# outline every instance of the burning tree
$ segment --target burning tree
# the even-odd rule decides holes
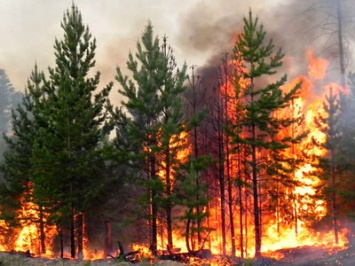
[[[333,94],[333,88],[330,86],[329,94],[326,98],[326,101],[323,105],[323,110],[318,115],[315,121],[317,126],[325,136],[325,142],[320,143],[315,140],[316,145],[320,146],[326,151],[327,155],[319,158],[319,165],[322,170],[321,174],[325,180],[327,180],[329,184],[326,189],[325,195],[329,194],[330,207],[335,241],[337,245],[339,241],[338,230],[339,232],[338,217],[338,179],[340,172],[340,151],[341,135],[339,129],[339,98],[337,94]]]
[[[61,237],[69,235],[71,250],[71,257],[82,256],[83,250],[84,226],[84,216],[96,197],[101,186],[103,177],[104,163],[100,147],[100,143],[104,135],[102,126],[105,118],[103,111],[111,86],[110,85],[96,93],[97,87],[100,80],[100,72],[92,78],[87,76],[95,64],[94,60],[96,44],[91,35],[88,28],[83,24],[81,15],[77,7],[73,4],[65,13],[61,25],[64,31],[64,37],[62,41],[56,40],[54,45],[56,60],[56,66],[49,69],[49,79],[35,69],[28,87],[28,92],[24,99],[24,106],[17,109],[18,116],[14,116],[14,122],[15,138],[9,142],[11,151],[16,157],[8,157],[4,166],[5,170],[9,168],[14,171],[7,171],[10,180],[19,184],[26,184],[30,188],[23,192],[31,195],[22,195],[39,206],[40,210],[44,212],[49,219],[56,224]],[[15,160],[19,155],[23,155],[26,160],[22,159],[22,165],[14,164]],[[63,243],[60,244],[63,257]],[[26,156],[21,153],[26,152]]]
[[[153,36],[153,27],[149,22],[137,46],[136,61],[130,52],[127,67],[132,73],[133,81],[122,74],[121,69],[117,68],[117,80],[121,86],[118,92],[127,98],[122,103],[124,110],[117,108],[111,112],[116,121],[113,121],[117,127],[124,125],[128,133],[124,136],[129,138],[130,147],[126,147],[128,158],[132,167],[132,180],[137,180],[139,185],[145,187],[147,192],[142,195],[144,199],[143,206],[149,210],[145,219],[149,222],[150,234],[150,246],[154,254],[156,254],[158,245],[158,236],[166,235],[168,248],[173,248],[173,208],[176,204],[175,200],[176,176],[180,168],[186,163],[189,154],[186,130],[187,123],[184,118],[182,94],[186,88],[184,84],[186,80],[186,65],[178,69],[171,49],[167,44],[167,37],[162,38],[162,44],[159,38]],[[183,160],[178,155],[184,150],[188,151]],[[124,135],[117,135],[115,139],[120,139]],[[162,229],[163,234],[159,233]]]
[[[288,171],[290,165],[281,163],[286,163],[285,159],[276,158],[276,152],[280,153],[290,147],[292,143],[297,141],[292,135],[276,136],[279,132],[295,123],[296,119],[292,117],[280,117],[277,113],[290,106],[300,90],[300,84],[285,93],[282,88],[286,81],[286,75],[271,83],[266,83],[266,77],[276,73],[276,69],[282,65],[283,54],[281,49],[277,50],[271,40],[266,43],[266,33],[263,26],[259,24],[258,18],[253,18],[251,10],[248,17],[244,18],[244,31],[238,35],[234,48],[235,59],[242,64],[242,72],[236,73],[238,82],[242,77],[247,84],[245,89],[240,89],[240,84],[236,82],[236,97],[242,108],[236,120],[235,132],[231,134],[234,144],[245,146],[247,157],[243,166],[250,175],[245,181],[251,188],[254,223],[255,249],[255,258],[261,257],[263,209],[266,198],[264,186],[274,186],[269,184],[274,176],[285,177],[280,173]],[[281,182],[285,182],[285,179],[277,179]]]
[[[44,73],[38,70],[36,64],[31,74],[26,86],[24,96],[21,103],[16,109],[12,111],[12,126],[13,136],[4,136],[9,149],[4,154],[4,163],[0,166],[6,181],[2,183],[1,212],[3,217],[12,224],[21,225],[21,220],[30,220],[35,223],[39,222],[21,214],[22,204],[26,204],[33,201],[32,191],[32,175],[31,158],[33,150],[33,142],[35,139],[41,122],[40,115],[40,101],[44,94],[42,89]],[[41,253],[45,253],[46,249],[44,240],[45,236],[41,233]],[[43,220],[39,221],[43,226]]]

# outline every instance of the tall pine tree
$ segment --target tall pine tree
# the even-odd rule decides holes
[[[95,56],[96,42],[92,37],[87,26],[83,24],[82,17],[77,7],[73,4],[65,13],[61,25],[64,32],[63,40],[56,40],[54,45],[56,60],[55,68],[49,67],[49,79],[45,81],[43,89],[46,93],[46,97],[42,102],[42,115],[46,120],[46,124],[38,129],[38,135],[33,144],[33,154],[32,158],[33,172],[33,194],[39,205],[53,205],[53,215],[56,219],[59,229],[68,226],[70,230],[71,257],[75,257],[78,250],[78,257],[82,257],[83,243],[84,215],[99,192],[104,176],[104,163],[100,143],[105,138],[103,124],[105,120],[105,112],[104,108],[111,88],[111,83],[103,89],[98,89],[100,78],[99,71],[92,77],[88,76],[95,65]]]
[[[11,130],[12,134],[8,135],[4,134],[4,138],[7,144],[7,149],[4,153],[4,161],[1,165],[1,170],[4,175],[4,181],[1,185],[1,207],[6,209],[1,210],[2,215],[5,215],[5,219],[17,224],[21,223],[16,212],[22,207],[21,204],[25,204],[33,201],[32,188],[32,171],[31,160],[33,149],[33,144],[37,136],[38,130],[45,122],[41,117],[41,107],[40,103],[43,98],[44,94],[42,89],[44,74],[38,70],[36,64],[28,81],[22,101],[12,113]],[[43,230],[41,232],[41,252],[45,253],[45,238]],[[39,222],[42,230],[43,227],[43,220],[32,220],[31,217],[21,217],[21,219],[28,219],[35,223]]]
[[[154,37],[152,24],[148,23],[140,40],[137,44],[137,51],[135,55],[130,52],[127,64],[128,70],[132,72],[132,80],[122,74],[121,69],[117,68],[117,80],[121,86],[118,92],[127,98],[122,103],[123,111],[117,108],[113,110],[113,116],[117,118],[116,124],[118,128],[123,121],[127,130],[130,144],[130,149],[133,153],[130,158],[135,168],[132,178],[139,180],[140,185],[146,188],[146,192],[143,196],[143,205],[149,205],[147,218],[150,225],[150,243],[153,253],[157,251],[158,221],[166,225],[168,245],[173,246],[172,230],[173,226],[172,211],[173,206],[174,176],[180,163],[177,159],[177,153],[186,147],[185,142],[179,142],[179,138],[186,129],[183,119],[183,104],[181,96],[185,89],[184,83],[186,79],[186,65],[178,70],[172,51],[168,46],[166,36],[160,41],[159,37]],[[115,136],[121,139],[122,136]]]
[[[254,232],[255,240],[255,257],[259,259],[261,255],[262,235],[262,213],[261,206],[262,199],[261,192],[263,185],[262,180],[266,179],[270,165],[264,163],[267,155],[272,151],[281,151],[289,147],[292,140],[291,136],[285,136],[280,139],[272,138],[277,132],[292,125],[296,121],[292,118],[285,118],[277,116],[276,112],[291,105],[292,100],[296,97],[300,86],[296,86],[287,92],[283,92],[281,86],[285,84],[286,80],[286,75],[272,83],[266,82],[266,78],[276,74],[276,69],[282,65],[283,54],[281,49],[276,50],[272,40],[266,41],[266,32],[261,24],[259,24],[259,19],[252,16],[251,10],[248,16],[244,18],[244,31],[238,35],[234,48],[234,54],[237,61],[241,61],[243,66],[243,73],[236,73],[240,77],[246,80],[247,86],[245,90],[240,92],[239,99],[242,99],[244,115],[237,119],[238,123],[236,133],[232,134],[233,142],[238,145],[241,144],[249,147],[250,153],[246,167],[250,169],[251,181],[250,185],[253,199]],[[239,133],[241,127],[244,133]],[[240,79],[236,76],[236,80]]]
[[[339,190],[337,185],[339,177],[340,163],[341,159],[340,152],[341,135],[339,129],[339,112],[338,95],[333,93],[332,87],[331,89],[330,87],[329,94],[326,98],[326,101],[323,105],[323,113],[319,113],[317,118],[314,120],[319,130],[325,135],[325,139],[324,143],[314,140],[317,145],[322,147],[327,152],[326,156],[319,158],[319,165],[322,170],[322,177],[326,180],[327,184],[325,193],[330,206],[334,235],[335,243],[338,244],[338,206],[338,196]]]

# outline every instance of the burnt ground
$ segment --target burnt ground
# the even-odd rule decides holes
[[[194,263],[189,265],[201,265],[206,266],[213,265],[230,266],[228,265],[261,266],[327,266],[351,266],[355,265],[355,241],[352,241],[346,249],[342,250],[331,250],[313,247],[301,247],[290,249],[279,250],[278,253],[284,254],[284,258],[280,260],[277,260],[269,258],[263,258],[258,261],[249,260],[245,261],[237,259],[233,260],[224,259],[212,260],[198,260]],[[157,265],[162,266],[180,266],[187,265],[174,261],[156,261],[152,263],[144,262],[133,264],[110,259],[106,260],[89,261],[75,260],[50,259],[36,258],[27,258],[23,256],[0,253],[0,265],[3,266],[19,265],[24,266],[33,266],[37,265],[42,266],[106,266],[128,266],[132,265],[143,266]]]
[[[263,266],[335,266],[351,266],[355,265],[355,240],[353,243],[349,243],[349,246],[345,249],[340,251],[333,250],[331,255],[331,250],[313,247],[301,247],[297,248],[281,250],[277,252],[284,254],[284,258],[280,260],[277,260],[269,258],[264,258],[258,261],[249,260],[245,261],[237,259],[235,260],[222,259],[216,260],[198,260],[191,265],[201,265],[205,266],[212,265],[230,266],[228,265]],[[12,265],[31,266],[38,265],[49,266],[88,266],[111,266],[115,265],[120,266],[127,266],[131,265],[144,266],[154,265],[169,266],[180,266],[187,265],[174,261],[155,261],[154,263],[144,262],[133,264],[126,262],[122,262],[115,260],[101,260],[88,262],[77,260],[46,259],[40,258],[27,258],[19,256],[0,254],[0,265],[8,266]]]
[[[345,227],[349,230],[347,235],[348,241],[347,245],[343,249],[331,248],[312,247],[310,246],[300,247],[296,248],[279,250],[278,252],[284,255],[283,259],[276,262],[274,260],[272,264],[266,264],[264,265],[286,266],[322,266],[327,265],[334,266],[338,265],[345,266],[355,266],[355,226],[352,221],[351,225],[350,223]]]
[[[349,242],[344,249],[333,249],[308,246],[279,250],[275,253],[283,255],[283,258],[278,260],[266,257],[257,261],[253,260],[247,260],[235,259],[231,260],[226,258],[222,258],[209,260],[196,260],[195,263],[190,263],[190,265],[201,265],[205,266],[212,265],[221,265],[225,266],[229,265],[260,266],[337,266],[355,266],[355,225],[353,226],[346,226],[349,230],[348,238]],[[126,262],[121,262],[115,259],[107,259],[95,261],[70,260],[56,259],[28,258],[26,254],[18,255],[9,254],[9,252],[0,252],[0,266],[20,265],[23,266],[43,265],[48,266],[56,265],[65,266],[111,266],[116,265],[120,266],[135,265],[140,266],[159,265],[178,266],[187,265],[176,261],[166,260],[161,260],[152,262],[144,261],[139,263],[133,264]]]

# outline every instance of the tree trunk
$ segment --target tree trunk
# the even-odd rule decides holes
[[[335,141],[333,138],[335,136],[329,136],[327,137],[332,139],[330,139],[331,144],[330,155],[330,161],[332,189],[331,199],[332,209],[333,230],[334,230],[335,243],[338,244],[339,240],[338,235],[337,216],[336,195],[336,185],[335,160],[335,155],[336,157],[334,145],[335,147]],[[333,96],[332,92],[332,88],[330,88],[330,98],[331,100]],[[330,130],[334,129],[334,125],[330,125]]]
[[[258,180],[257,170],[256,163],[256,148],[252,146],[252,181],[253,197],[254,217],[255,245],[255,258],[257,259],[261,257],[261,229],[260,218],[259,201]],[[255,137],[255,128],[253,128],[253,133]]]
[[[231,256],[234,257],[236,252],[235,241],[234,217],[233,210],[232,182],[230,172],[231,172],[230,161],[231,161],[229,148],[230,142],[229,136],[224,132],[225,138],[225,154],[226,168],[225,170],[226,174],[228,197],[228,206],[229,216],[230,230],[231,252]],[[223,65],[224,70],[223,70],[225,78],[224,84],[224,95],[225,93],[224,100],[224,122],[226,125],[229,123],[228,110],[229,97],[228,91],[229,73],[227,63],[228,59],[226,54],[225,59]]]
[[[222,253],[225,257],[226,253],[226,221],[225,214],[226,216],[225,209],[225,187],[224,166],[224,154],[223,156],[224,150],[223,135],[221,112],[220,103],[218,103],[218,122],[217,120],[218,126],[218,142],[219,164],[219,182],[220,196],[221,216],[222,246]]]
[[[345,66],[344,53],[343,36],[342,17],[342,13],[341,0],[336,0],[337,23],[338,31],[337,30],[338,35],[338,41],[339,55],[340,75],[340,76],[341,85],[344,89],[346,85],[345,76]]]
[[[41,254],[45,254],[46,252],[45,236],[44,225],[44,218],[43,207],[41,206],[39,206],[39,219],[40,235],[41,253]]]
[[[331,165],[331,169],[332,187],[332,214],[334,235],[335,239],[335,243],[337,244],[339,243],[338,232],[337,218],[336,207],[336,189],[335,178],[334,159],[334,149],[332,149],[331,152],[331,161],[332,159]]]
[[[191,221],[188,217],[185,230],[185,240],[187,251],[190,253],[192,251],[190,243],[191,236],[190,233],[190,227]],[[189,214],[191,214],[192,210],[191,208],[189,211]]]
[[[155,257],[157,254],[157,222],[158,206],[156,202],[156,197],[157,193],[155,187],[151,188],[151,211],[152,219],[151,217],[152,222],[151,227],[151,244],[150,248],[152,252],[152,253]],[[151,179],[156,179],[156,163],[154,155],[150,160],[150,175]]]
[[[165,171],[166,181],[166,197],[167,202],[166,209],[167,231],[168,245],[171,248],[173,248],[172,226],[172,211],[171,196],[172,192],[171,183],[171,173],[170,150],[169,143],[166,152],[166,167]]]
[[[199,77],[196,78],[194,72],[195,67],[193,65],[192,68],[192,79],[191,81],[189,80],[191,87],[192,85],[193,95],[192,103],[193,112],[193,116],[197,115],[196,114],[197,103],[196,90],[197,85],[199,82]],[[198,138],[197,126],[195,124],[193,127],[193,144],[194,158],[197,159],[198,157],[198,142],[197,138]],[[198,246],[200,246],[202,239],[200,231],[198,231],[197,234],[198,242]],[[197,223],[197,228],[201,228],[201,222],[198,218]],[[196,187],[199,187],[199,180],[197,177],[196,182]],[[197,193],[196,198],[196,202],[199,202],[199,196]],[[199,213],[199,207],[197,207],[197,213]]]
[[[111,254],[113,249],[112,242],[112,225],[110,221],[105,221],[104,224],[104,242],[105,254]]]
[[[244,248],[243,229],[243,206],[242,193],[243,193],[242,189],[242,185],[239,185],[238,188],[238,192],[239,210],[239,223],[240,237],[239,239],[240,243],[239,248],[240,246],[240,255],[243,260],[244,256]]]
[[[75,211],[73,206],[72,208],[70,218],[70,233],[71,253],[71,258],[75,258],[76,257],[76,253],[75,236]]]
[[[257,168],[256,141],[257,140],[256,133],[256,126],[254,121],[252,121],[251,128],[252,140],[253,144],[251,146],[251,153],[252,159],[251,157],[252,173],[252,187],[254,214],[254,221],[255,243],[255,258],[258,259],[261,257],[261,226],[260,219],[259,198],[259,191],[258,172]],[[252,90],[254,85],[252,78],[250,86]],[[251,92],[251,102],[254,102],[253,94]],[[253,63],[252,66],[253,69]]]
[[[83,259],[83,244],[84,226],[84,219],[83,214],[84,213],[80,212],[76,215],[77,233],[78,252],[77,253],[78,259]]]
[[[60,257],[63,258],[64,258],[64,247],[63,234],[61,228],[59,232],[60,246],[60,253],[61,253]]]

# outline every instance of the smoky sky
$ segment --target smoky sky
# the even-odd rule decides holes
[[[102,72],[102,83],[105,84],[114,80],[116,66],[125,68],[129,52],[135,52],[136,44],[141,35],[148,20],[152,22],[155,34],[159,36],[167,35],[169,44],[173,47],[178,64],[194,65],[198,68],[213,67],[224,54],[232,52],[234,36],[242,31],[243,17],[251,10],[257,16],[267,32],[267,38],[272,38],[276,47],[281,47],[291,63],[284,69],[292,76],[305,71],[306,49],[314,50],[316,56],[324,57],[334,62],[335,69],[338,53],[337,47],[335,11],[335,0],[312,0],[308,1],[282,0],[265,1],[261,0],[242,1],[238,0],[157,0],[153,1],[139,0],[103,0],[99,1],[79,0],[74,2],[82,13],[84,23],[88,25],[97,42],[95,70]],[[26,82],[35,63],[44,71],[50,66],[54,66],[54,53],[53,46],[55,38],[61,39],[63,34],[60,24],[64,13],[72,4],[72,0],[55,1],[51,0],[0,0],[1,5],[0,14],[2,21],[0,28],[1,39],[0,46],[0,68],[5,70],[16,89],[23,90]],[[351,71],[353,41],[355,4],[353,0],[340,0],[343,7],[344,43],[346,47],[348,70]]]

